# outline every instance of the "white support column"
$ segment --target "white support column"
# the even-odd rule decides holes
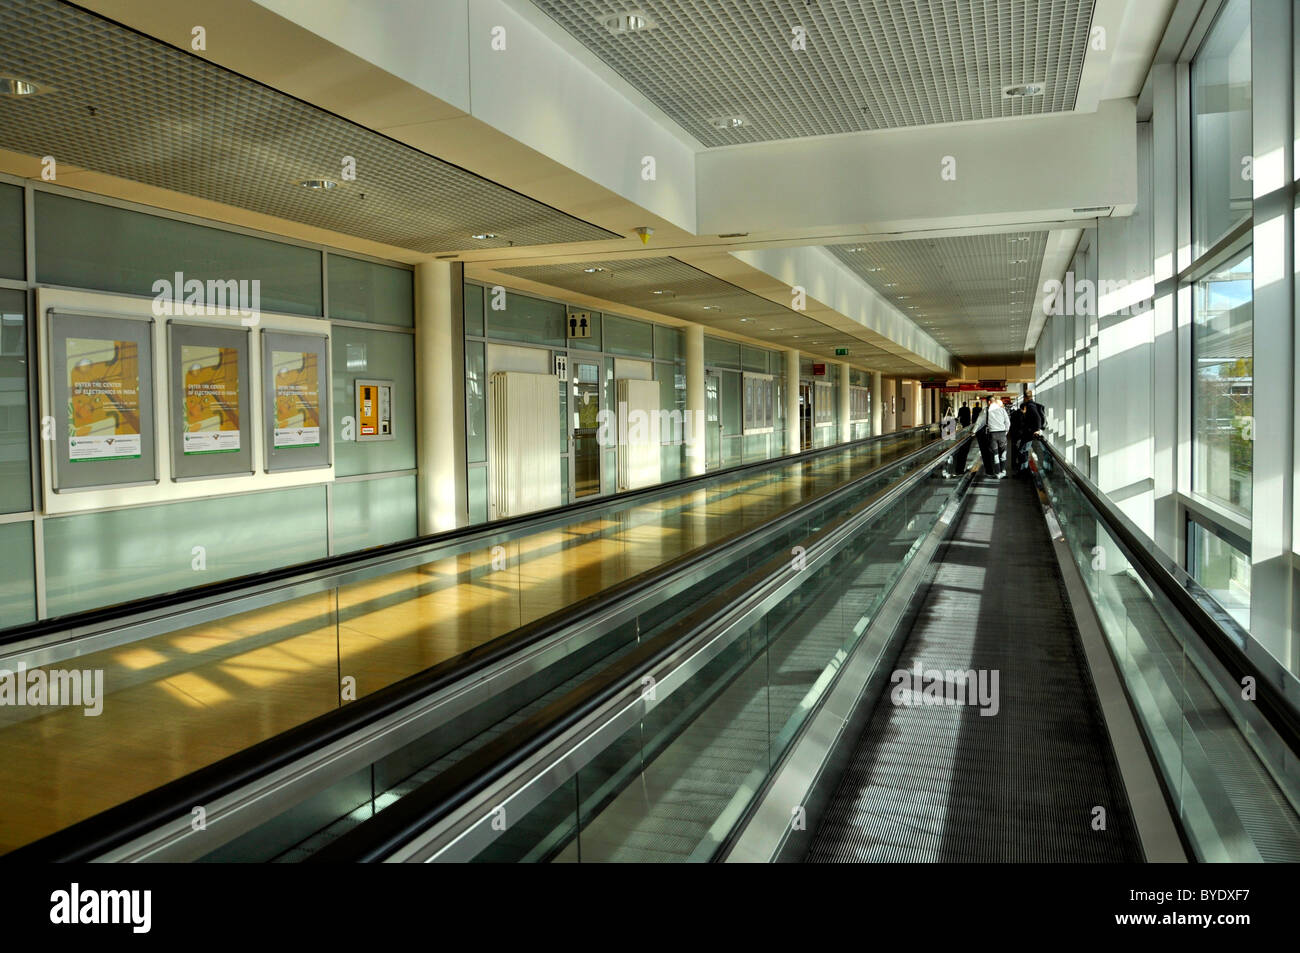
[[[796,349],[786,349],[785,354],[786,360],[785,381],[786,449],[788,455],[802,451],[800,432],[799,403],[800,368],[800,352]]]
[[[839,439],[842,444],[850,441],[852,437],[850,389],[851,369],[847,363],[840,364],[838,405],[839,427]]]
[[[871,421],[870,432],[874,437],[883,433],[883,407],[884,395],[882,383],[882,375],[878,372],[871,372],[870,376],[871,396]]]
[[[690,427],[687,436],[687,463],[688,475],[699,475],[705,472],[707,463],[705,406],[706,402],[704,370],[704,327],[699,325],[687,325],[684,330],[685,338],[686,385],[686,412],[690,414]]]
[[[1177,472],[1179,452],[1178,322],[1177,317],[1178,181],[1169,171],[1176,168],[1178,123],[1175,67],[1166,63],[1151,68],[1152,103],[1152,255],[1155,295],[1151,329],[1151,400],[1153,537],[1161,551],[1178,560],[1178,541],[1183,532],[1178,524]]]
[[[1295,633],[1296,574],[1292,566],[1295,475],[1295,301],[1293,141],[1294,131],[1293,4],[1256,0],[1251,5],[1253,200],[1253,439],[1251,547],[1251,601],[1250,628],[1252,636],[1292,672],[1300,671],[1300,646]]]
[[[897,430],[897,396],[899,383],[896,379],[888,378],[883,381],[882,410],[882,433],[891,433]]]
[[[463,295],[463,264],[450,262],[428,261],[416,264],[414,276],[416,365],[418,528],[421,535],[453,529],[468,522],[466,458],[466,424]]]

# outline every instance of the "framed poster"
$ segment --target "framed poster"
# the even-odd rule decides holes
[[[331,464],[330,389],[327,338],[315,335],[265,331],[261,333],[264,385],[266,468],[268,472],[326,467]]]
[[[157,482],[152,351],[153,320],[149,318],[105,317],[49,311],[49,363],[46,369],[54,424],[53,490],[59,492]]]
[[[171,443],[172,480],[180,480],[253,473],[252,445],[249,423],[250,398],[249,381],[249,329],[168,323],[172,435]]]

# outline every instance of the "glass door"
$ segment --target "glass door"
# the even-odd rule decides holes
[[[598,363],[575,362],[573,371],[572,416],[573,423],[571,457],[572,474],[570,483],[573,499],[599,494],[601,486],[601,461],[602,455],[598,434],[601,404],[600,371]]]
[[[805,451],[812,448],[813,415],[813,388],[811,384],[801,382],[799,388],[799,418],[800,450]]]
[[[722,424],[720,408],[720,396],[721,384],[719,375],[712,373],[706,373],[706,421],[705,428],[706,460],[706,471],[718,469],[721,463],[721,438]]]

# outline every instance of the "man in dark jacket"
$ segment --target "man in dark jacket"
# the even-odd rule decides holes
[[[1011,408],[1009,412],[1010,424],[1008,434],[1008,453],[1007,470],[1014,476],[1019,476],[1019,466],[1022,441],[1027,439],[1023,431],[1023,424],[1026,422],[1020,408]]]
[[[1043,405],[1033,400],[1033,390],[1026,390],[1024,397],[1023,404],[1031,410],[1033,414],[1033,421],[1036,425],[1029,428],[1026,433],[1032,436],[1042,430],[1046,423],[1046,413]]]
[[[971,411],[968,401],[963,401],[957,415],[959,425],[964,428],[970,426],[971,422]]]

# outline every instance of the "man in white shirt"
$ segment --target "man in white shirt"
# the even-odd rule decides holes
[[[1010,418],[1002,402],[987,396],[984,400],[985,405],[973,426],[979,443],[986,471],[989,475],[999,479],[1005,478],[1006,474],[1003,464],[1007,449],[1007,432],[1010,426]]]

